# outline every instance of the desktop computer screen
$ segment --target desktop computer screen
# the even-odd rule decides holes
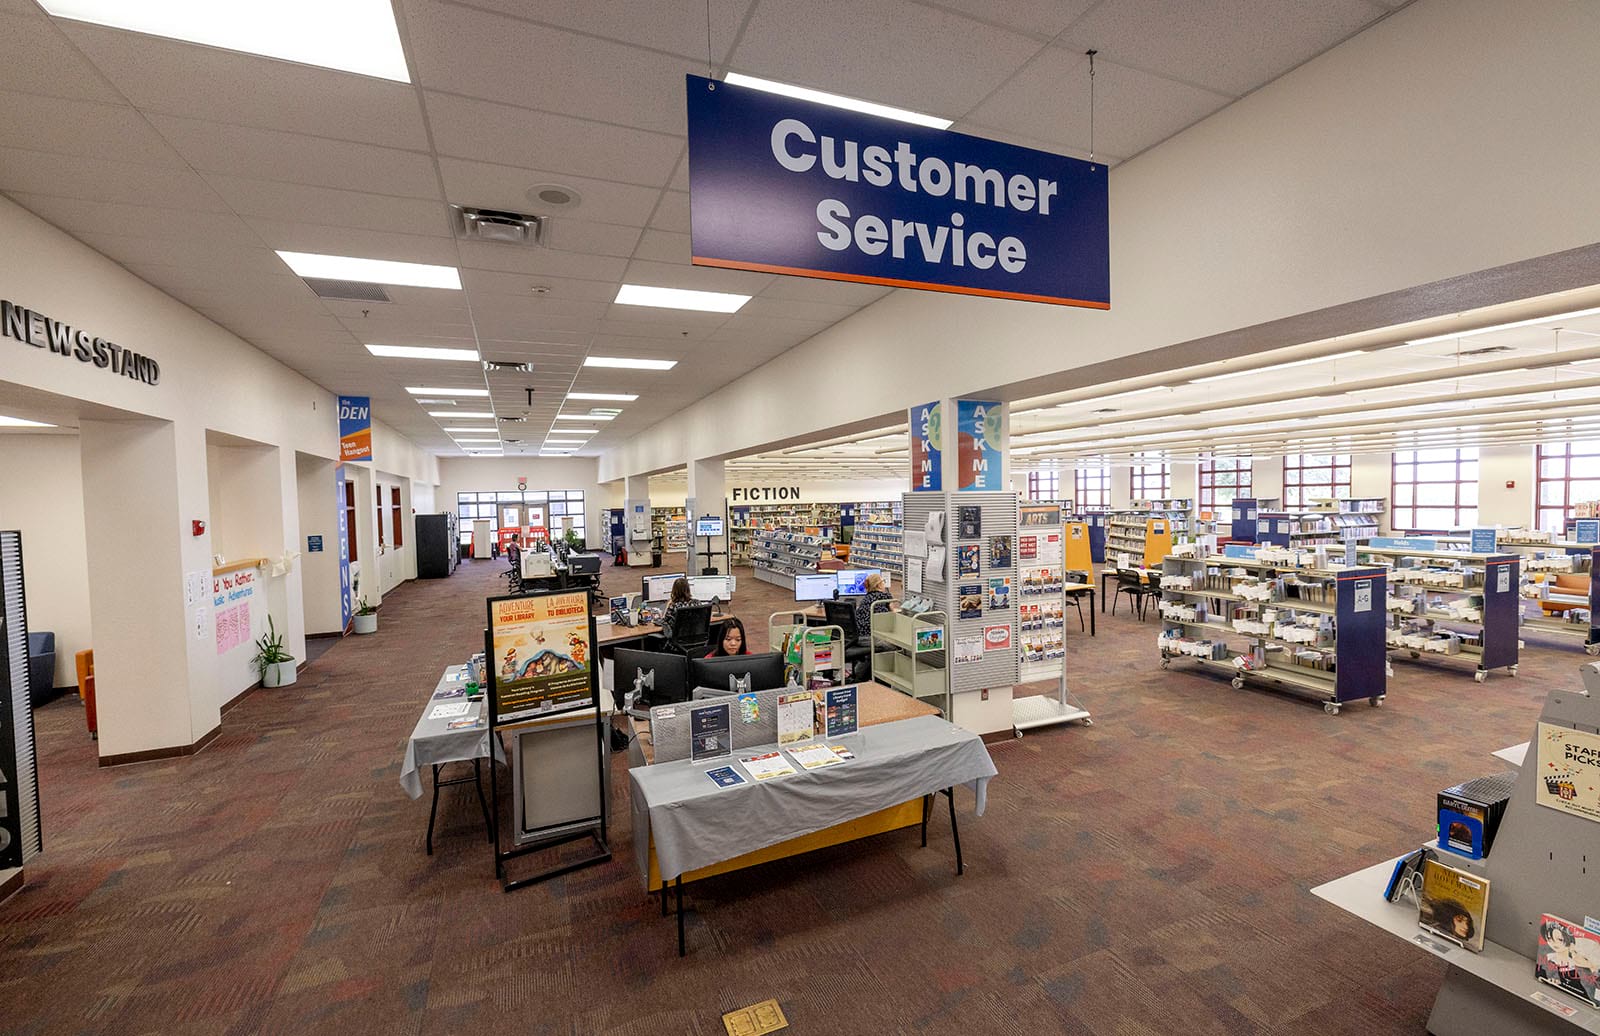
[[[715,576],[687,576],[692,598],[697,601],[708,602],[715,600],[726,602],[731,600],[735,586],[735,577],[726,575]]]
[[[688,700],[687,671],[688,662],[682,655],[618,648],[615,653],[614,670],[614,696],[620,703],[628,691],[638,689],[639,694],[634,707],[641,710],[657,705],[670,704]]]
[[[779,689],[785,685],[783,656],[776,652],[758,654],[689,659],[689,682],[694,688],[704,687],[739,692]],[[620,649],[617,672],[621,672]]]
[[[834,573],[818,573],[814,574],[796,574],[794,587],[796,601],[815,601],[832,599],[838,586]]]
[[[724,519],[721,515],[699,516],[696,521],[696,536],[720,536],[724,534]]]
[[[642,579],[642,588],[646,600],[652,602],[667,601],[670,597],[672,585],[678,578],[684,578],[684,573],[674,573],[661,575],[647,576]]]
[[[882,574],[880,570],[870,569],[844,569],[835,573],[837,581],[836,585],[840,596],[857,596],[865,594],[865,582],[868,577]]]

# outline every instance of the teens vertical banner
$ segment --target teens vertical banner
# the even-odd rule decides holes
[[[908,415],[910,444],[910,484],[913,492],[936,492],[942,489],[941,455],[942,431],[941,403],[937,401],[911,408]]]

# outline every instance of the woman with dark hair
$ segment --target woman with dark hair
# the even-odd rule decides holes
[[[745,655],[750,653],[744,627],[741,620],[736,617],[730,617],[725,620],[721,636],[717,641],[714,649],[707,653],[706,658]]]
[[[668,602],[663,612],[660,624],[667,636],[673,635],[675,614],[680,607],[694,603],[687,578],[679,577],[672,585]]]

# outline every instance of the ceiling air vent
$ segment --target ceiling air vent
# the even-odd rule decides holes
[[[1110,414],[1120,412],[1117,408],[1101,408],[1090,411],[1092,415],[1101,414]]]
[[[451,205],[455,220],[457,237],[465,240],[533,247],[539,244],[543,229],[544,217],[500,210],[481,209]]]
[[[1480,356],[1499,353],[1511,352],[1515,350],[1512,347],[1503,345],[1497,345],[1462,351],[1458,354],[1461,356]]]
[[[526,417],[500,417],[498,419],[500,423],[521,423],[526,421]]]
[[[533,363],[525,362],[486,360],[482,363],[486,372],[495,373],[509,372],[532,373],[534,369]]]
[[[303,279],[318,297],[330,299],[388,303],[392,301],[381,285],[369,283],[336,279],[308,277]]]

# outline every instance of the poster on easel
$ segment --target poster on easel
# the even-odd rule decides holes
[[[494,718],[498,724],[535,715],[545,715],[587,708],[593,704],[592,680],[593,650],[587,591],[578,591],[496,598],[488,601]]]

